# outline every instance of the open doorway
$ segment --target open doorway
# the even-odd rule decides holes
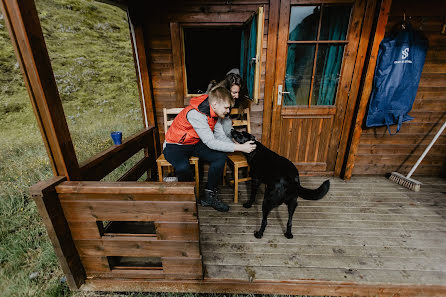
[[[212,80],[221,81],[227,72],[233,68],[240,68],[240,61],[241,37],[242,27],[225,27],[212,27],[208,28],[198,27],[187,27],[183,28],[184,38],[184,55],[186,71],[186,85],[188,94],[201,94],[206,92],[208,84]]]

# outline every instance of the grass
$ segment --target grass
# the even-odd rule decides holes
[[[82,0],[37,0],[36,4],[64,110],[78,160],[81,162],[112,145],[109,133],[114,130],[123,131],[124,138],[143,128],[134,67],[125,12],[115,7],[92,1]],[[138,293],[106,293],[72,292],[62,280],[63,274],[35,205],[28,192],[29,186],[52,177],[52,172],[23,80],[1,13],[0,15],[0,214],[0,296],[158,296],[206,296],[202,294]],[[114,180],[142,157],[140,153],[103,180]]]

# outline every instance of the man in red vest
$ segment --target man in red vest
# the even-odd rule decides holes
[[[218,87],[213,89],[207,94],[197,97],[191,99],[189,106],[183,109],[175,118],[166,135],[164,151],[163,152],[165,157],[173,166],[179,181],[193,181],[193,172],[190,167],[189,160],[190,156],[196,156],[205,161],[209,162],[210,166],[208,174],[208,180],[205,190],[205,194],[201,201],[202,206],[210,206],[219,211],[229,211],[229,206],[219,199],[217,195],[217,188],[218,184],[221,179],[226,159],[226,152],[242,151],[248,153],[252,152],[256,147],[253,141],[242,144],[235,143],[227,137],[223,130],[220,119],[224,119],[229,112],[231,104],[232,97],[229,91],[223,87]]]

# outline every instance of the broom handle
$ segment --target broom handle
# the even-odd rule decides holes
[[[406,177],[406,178],[410,178],[413,173],[421,162],[430,149],[444,130],[446,126],[446,120],[441,128],[437,133],[433,139],[423,153],[409,173]]]

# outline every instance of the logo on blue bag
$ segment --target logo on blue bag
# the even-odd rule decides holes
[[[408,63],[412,63],[412,60],[406,60],[409,55],[409,50],[411,50],[407,47],[408,48],[404,48],[401,52],[401,60],[398,60],[394,61],[394,64]]]
[[[406,49],[402,50],[402,58],[403,60],[407,58],[408,57],[409,49],[410,48],[404,48]]]

